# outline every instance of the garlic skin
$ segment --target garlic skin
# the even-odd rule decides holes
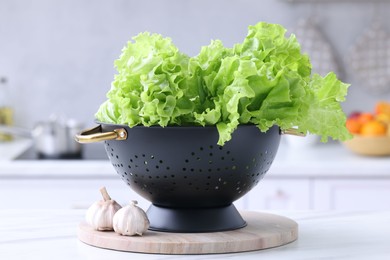
[[[109,230],[113,230],[113,218],[115,214],[118,210],[122,208],[116,201],[111,199],[106,190],[104,186],[100,191],[102,193],[103,199],[92,204],[88,209],[86,213],[86,220],[89,225],[95,230],[102,231]]]
[[[131,201],[130,205],[125,206],[116,212],[113,219],[113,227],[115,232],[122,235],[131,236],[138,235],[142,236],[143,233],[149,228],[150,224],[149,220],[145,212],[140,208],[136,205],[138,201]]]

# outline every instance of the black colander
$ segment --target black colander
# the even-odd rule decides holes
[[[259,183],[272,164],[280,142],[280,130],[276,125],[263,134],[255,125],[240,125],[232,135],[232,139],[223,146],[217,145],[219,135],[216,127],[175,126],[169,127],[147,127],[139,126],[131,128],[127,126],[101,123],[99,127],[86,131],[76,138],[81,142],[93,142],[97,140],[112,139],[104,141],[107,154],[118,174],[133,190],[152,203],[147,212],[150,222],[150,229],[155,230],[173,232],[206,232],[236,229],[247,225],[232,203],[248,192]]]

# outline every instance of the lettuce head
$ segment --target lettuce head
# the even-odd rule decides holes
[[[244,40],[230,48],[225,47],[221,41],[217,40],[202,48],[197,56],[189,57],[178,50],[169,38],[165,38],[158,34],[142,33],[135,37],[125,46],[119,59],[114,62],[118,72],[107,95],[107,99],[100,107],[95,117],[102,122],[128,125],[132,127],[138,125],[150,126],[157,125],[162,127],[170,125],[195,125],[202,126],[215,125],[219,133],[219,146],[229,141],[234,130],[241,124],[253,124],[258,126],[259,130],[264,132],[274,125],[278,125],[282,130],[294,127],[300,132],[320,135],[325,143],[329,137],[343,141],[351,137],[345,126],[346,117],[340,103],[345,100],[349,85],[341,82],[332,71],[324,77],[316,74],[312,75],[309,57],[301,52],[300,46],[294,35],[286,36],[286,29],[279,25],[261,22],[248,28],[248,33]]]

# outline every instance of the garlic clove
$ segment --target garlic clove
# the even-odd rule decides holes
[[[113,219],[113,228],[115,232],[122,235],[131,236],[137,235],[142,236],[149,227],[150,225],[149,219],[144,211],[136,205],[138,201],[131,201],[130,205],[125,206],[116,212]]]
[[[92,204],[88,209],[86,213],[86,221],[93,229],[101,231],[108,230],[113,230],[112,222],[113,224],[113,218],[115,214],[121,207],[116,201],[111,199],[105,187],[101,187],[100,191],[102,195],[103,199]]]

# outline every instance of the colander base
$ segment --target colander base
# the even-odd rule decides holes
[[[147,215],[149,219],[150,223],[149,229],[154,231],[167,232],[190,233],[211,232],[215,232],[233,230],[245,227],[247,224],[233,204],[224,207],[208,208],[169,208],[157,206],[152,204],[147,211]]]

